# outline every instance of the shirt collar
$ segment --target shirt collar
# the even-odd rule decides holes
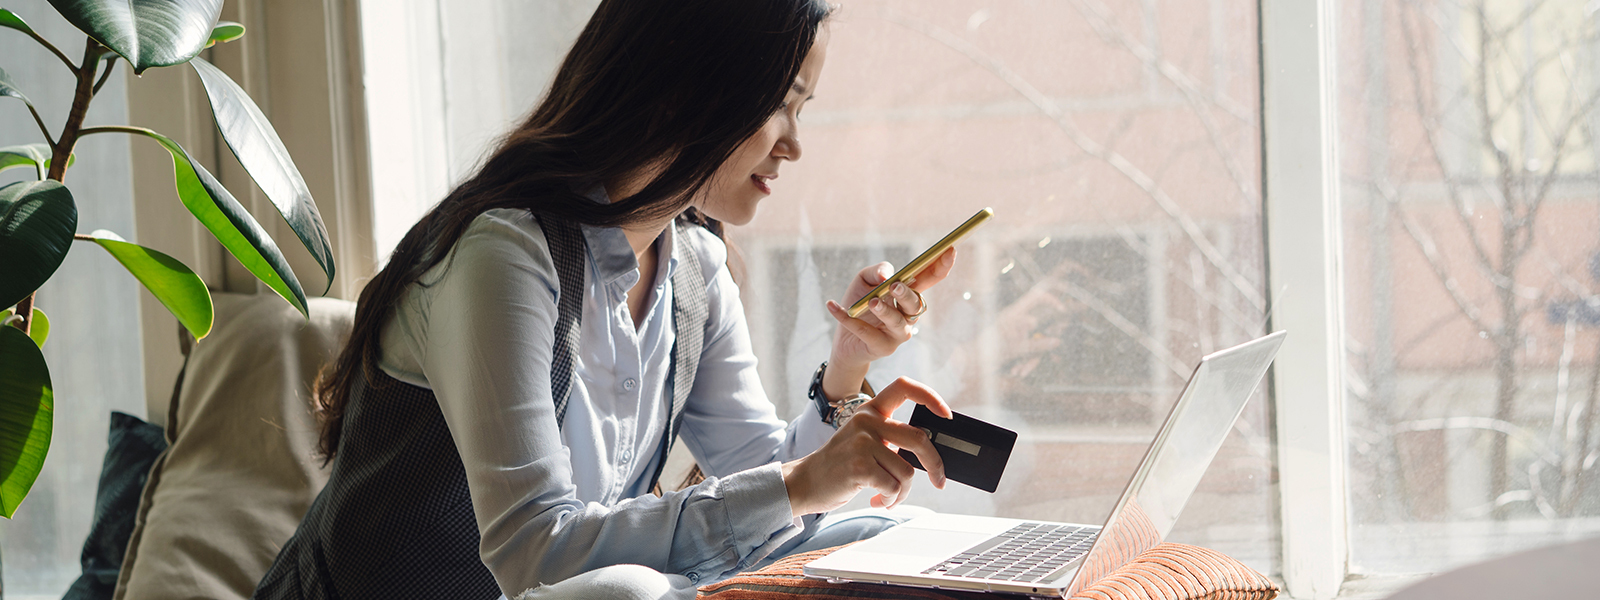
[[[630,288],[639,281],[638,262],[626,237],[621,228],[587,225],[581,226],[589,252],[595,263],[601,280],[608,285],[621,283]],[[665,283],[675,271],[677,260],[674,252],[675,244],[675,227],[669,225],[656,240],[658,256],[667,260],[658,260],[656,278],[657,285]],[[610,199],[603,186],[596,184],[581,193],[590,200],[602,204],[610,204]]]

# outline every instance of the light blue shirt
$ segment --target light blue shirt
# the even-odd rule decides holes
[[[625,299],[640,277],[637,261],[621,229],[584,226],[588,257],[578,356],[565,420],[558,430],[550,389],[550,364],[559,280],[538,222],[527,211],[497,208],[475,218],[444,262],[409,289],[383,330],[380,368],[395,378],[433,390],[463,462],[482,540],[480,556],[508,595],[607,565],[633,563],[707,582],[744,570],[789,540],[809,533],[816,519],[794,520],[778,464],[818,449],[834,432],[809,409],[789,424],[778,418],[761,386],[738,290],[725,266],[726,246],[711,233],[695,227],[695,248],[708,285],[709,314],[706,342],[684,413],[681,438],[710,478],[702,484],[658,498],[649,492],[667,416],[667,381],[673,340],[671,275],[678,261],[660,260],[646,314],[636,330]],[[657,241],[658,257],[669,258],[677,241],[670,226]]]

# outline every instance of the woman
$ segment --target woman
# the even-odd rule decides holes
[[[557,73],[548,96],[472,176],[415,225],[361,295],[352,339],[317,388],[324,418],[323,449],[333,461],[331,479],[256,591],[257,598],[490,597],[535,589],[593,596],[619,594],[606,583],[668,573],[679,591],[739,572],[814,537],[843,542],[855,537],[816,535],[820,516],[869,486],[879,491],[873,505],[891,507],[906,498],[915,471],[885,444],[915,451],[937,487],[944,484],[939,457],[920,431],[886,417],[906,399],[948,415],[948,407],[929,388],[902,378],[873,397],[861,394],[868,365],[909,339],[914,318],[927,309],[918,291],[901,285],[864,320],[848,318],[833,301],[827,306],[841,325],[830,357],[810,390],[819,405],[787,424],[777,418],[760,385],[744,319],[719,235],[720,223],[746,224],[785,162],[800,159],[797,120],[825,62],[827,5],[813,0],[603,1]],[[680,491],[650,495],[672,442],[680,435],[710,479]],[[890,274],[883,264],[862,270],[845,295],[856,298]],[[955,258],[947,254],[914,285],[924,290],[947,275]]]

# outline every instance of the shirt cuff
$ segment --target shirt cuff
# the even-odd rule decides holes
[[[802,530],[793,515],[786,485],[782,477],[781,464],[775,462],[731,475],[721,480],[720,488],[732,531],[732,539],[742,558],[735,570],[743,570],[762,559]]]

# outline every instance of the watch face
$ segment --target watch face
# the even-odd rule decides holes
[[[834,417],[834,423],[841,426],[859,411],[860,404],[853,403],[837,408]]]
[[[838,405],[833,407],[834,411],[832,423],[837,427],[843,425],[850,417],[859,412],[861,407],[872,398],[861,393],[846,397],[838,403]]]

